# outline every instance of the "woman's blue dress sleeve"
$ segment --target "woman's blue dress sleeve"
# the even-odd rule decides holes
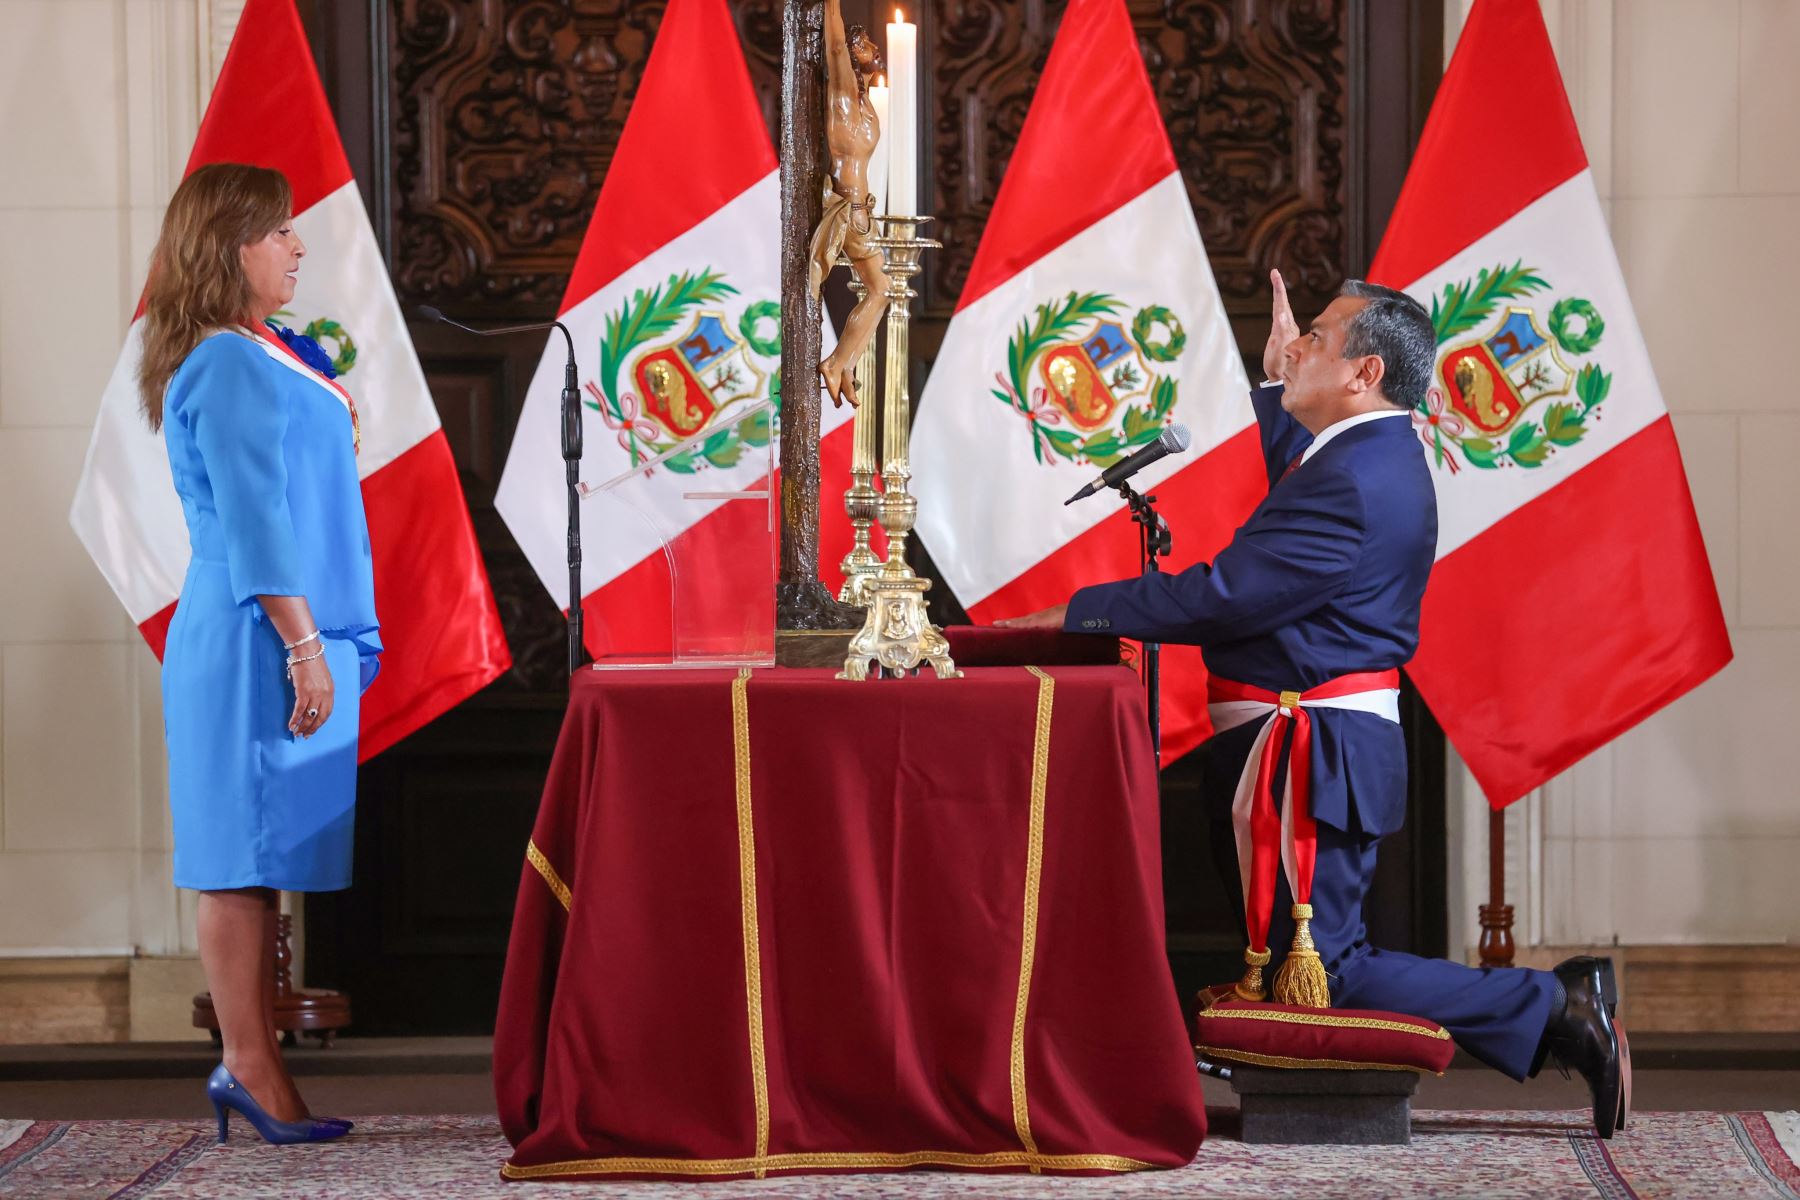
[[[288,424],[288,401],[269,382],[258,361],[262,352],[248,343],[192,356],[203,360],[189,386],[182,411],[204,464],[224,541],[234,599],[241,605],[260,595],[305,595],[301,557],[289,508],[287,472],[283,444]]]

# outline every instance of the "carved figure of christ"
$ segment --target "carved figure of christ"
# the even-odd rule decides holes
[[[889,285],[880,251],[868,243],[873,234],[873,204],[869,189],[869,163],[881,135],[878,117],[867,95],[868,82],[881,65],[880,50],[860,25],[846,32],[839,0],[825,0],[826,106],[826,144],[830,159],[830,190],[813,246],[812,282],[815,292],[841,248],[867,290],[849,315],[841,338],[819,367],[825,392],[837,403],[858,404],[854,366],[877,329],[887,306]]]

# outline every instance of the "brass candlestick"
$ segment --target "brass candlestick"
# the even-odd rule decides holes
[[[873,396],[876,374],[876,337],[871,337],[860,355],[855,371],[858,403],[853,419],[853,454],[851,466],[852,485],[846,492],[844,501],[853,531],[853,547],[841,562],[844,582],[837,597],[840,603],[863,607],[869,605],[867,582],[880,570],[881,562],[872,549],[870,531],[877,517],[880,493],[872,486],[878,470],[876,453],[877,411]],[[868,289],[853,275],[849,286],[860,303]]]
[[[896,674],[929,664],[939,678],[961,677],[950,657],[947,639],[927,618],[924,597],[932,582],[918,577],[905,561],[905,545],[916,519],[917,502],[909,493],[910,391],[909,387],[911,278],[918,274],[924,248],[942,248],[939,242],[918,236],[918,228],[932,218],[891,215],[878,218],[886,235],[873,241],[883,250],[891,295],[886,316],[886,366],[883,401],[881,473],[883,487],[875,513],[887,537],[887,557],[876,572],[864,577],[867,612],[862,629],[853,637],[840,679],[865,680],[870,666]]]

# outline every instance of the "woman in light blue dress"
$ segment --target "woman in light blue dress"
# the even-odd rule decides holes
[[[190,541],[191,560],[167,639],[162,676],[177,886],[199,890],[198,927],[201,955],[222,1036],[225,1059],[208,1083],[223,1141],[230,1111],[239,1111],[271,1142],[320,1141],[344,1135],[349,1123],[311,1118],[284,1063],[272,1022],[273,954],[268,928],[280,891],[335,890],[350,885],[360,694],[375,675],[379,650],[369,543],[356,467],[357,425],[350,397],[309,366],[263,324],[292,298],[304,247],[293,228],[290,186],[276,170],[214,163],[184,180],[167,209],[146,292],[140,386],[148,421],[162,430]]]

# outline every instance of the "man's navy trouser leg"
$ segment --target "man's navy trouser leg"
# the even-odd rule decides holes
[[[1483,1062],[1520,1081],[1535,1074],[1542,1063],[1541,1048],[1557,985],[1551,972],[1525,968],[1481,968],[1372,947],[1367,942],[1362,907],[1374,874],[1379,838],[1318,823],[1317,856],[1312,893],[1311,933],[1328,973],[1333,1005],[1340,1008],[1378,1009],[1425,1017],[1445,1027],[1459,1046]],[[1227,796],[1212,792],[1212,829],[1215,854],[1241,918],[1242,903]],[[1275,957],[1264,976],[1271,981],[1292,940],[1291,895],[1284,876],[1279,873],[1268,944]],[[1279,798],[1283,789],[1278,776],[1274,793]],[[1244,754],[1234,754],[1240,770]],[[1225,776],[1209,771],[1221,783]]]
[[[1312,891],[1312,936],[1327,970],[1334,1007],[1384,1010],[1425,1017],[1445,1027],[1461,1049],[1518,1081],[1535,1074],[1556,985],[1550,972],[1524,968],[1482,968],[1373,947],[1366,940],[1362,906],[1375,869],[1378,839],[1350,834],[1319,823],[1317,860]],[[1271,979],[1292,940],[1291,897],[1284,878],[1278,886],[1269,944],[1276,957],[1266,978]]]

